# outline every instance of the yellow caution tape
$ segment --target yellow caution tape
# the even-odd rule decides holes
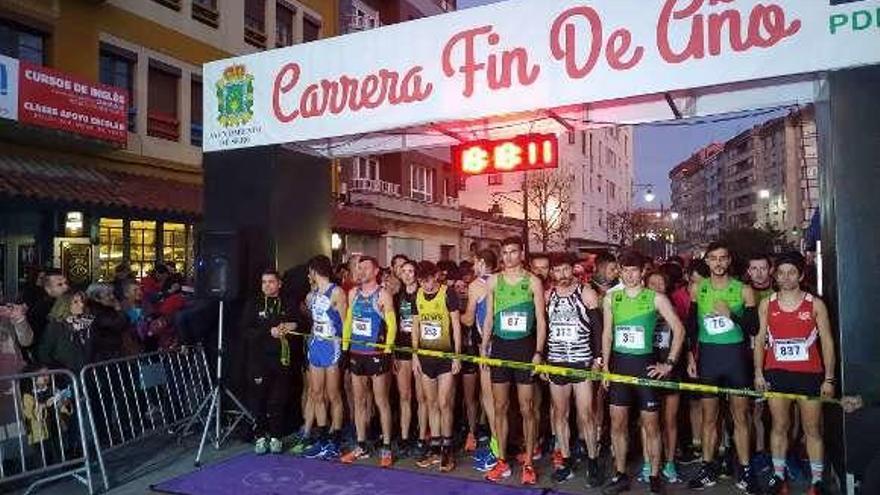
[[[463,361],[493,367],[503,367],[533,372],[537,374],[555,375],[597,381],[607,381],[631,385],[707,394],[744,396],[759,399],[775,398],[779,399],[820,401],[825,403],[840,404],[840,399],[770,391],[762,392],[751,389],[730,388],[704,384],[653,379],[597,371],[590,369],[578,369],[547,364],[538,364],[449,352],[426,349],[418,349],[390,344],[380,344],[352,339],[346,342],[369,346],[388,353],[393,351],[444,359]],[[343,341],[341,337],[325,337],[294,331],[287,334],[324,340]]]

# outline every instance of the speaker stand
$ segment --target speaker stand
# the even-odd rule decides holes
[[[235,395],[226,387],[223,377],[223,367],[224,343],[223,339],[224,323],[224,302],[221,298],[219,302],[219,316],[216,373],[216,383],[211,394],[205,397],[186,429],[200,416],[202,410],[207,407],[207,412],[199,446],[194,463],[197,468],[201,465],[201,460],[209,430],[214,429],[213,441],[215,449],[219,450],[221,446],[243,420],[247,420],[251,425],[255,427],[255,418]],[[227,408],[226,413],[235,419],[224,429],[222,425],[222,402],[224,395],[232,402],[232,406]]]

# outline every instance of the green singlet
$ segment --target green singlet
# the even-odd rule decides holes
[[[744,286],[742,282],[731,278],[725,288],[717,289],[712,286],[711,279],[707,278],[701,281],[697,289],[697,316],[699,328],[699,342],[709,344],[737,344],[744,341],[744,333],[741,327],[730,318],[717,314],[714,308],[716,301],[724,301],[730,309],[731,314],[738,317],[742,316],[745,308],[742,293]]]
[[[643,287],[636,296],[632,297],[626,294],[625,289],[617,290],[610,293],[612,314],[613,348],[614,352],[623,354],[643,356],[653,354],[654,333],[657,321],[657,313],[655,303],[656,292]]]
[[[534,297],[531,287],[531,280],[528,274],[523,275],[518,281],[512,284],[508,283],[503,274],[497,274],[496,283],[493,294],[493,335],[505,340],[518,340],[534,334],[536,323],[535,316]]]

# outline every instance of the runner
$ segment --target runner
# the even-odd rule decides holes
[[[755,293],[758,307],[762,301],[770,297],[773,292],[772,281],[772,262],[769,256],[765,254],[751,254],[748,260],[747,276],[749,284]],[[752,422],[754,429],[756,454],[766,452],[766,438],[767,430],[765,426],[767,421],[764,417],[768,414],[765,407],[766,399],[756,399],[753,404]],[[750,350],[754,352],[756,338],[752,337],[750,341]]]
[[[549,429],[550,435],[550,441],[547,450],[559,455],[554,455],[554,468],[562,462],[561,452],[555,448],[555,441],[556,435],[554,418],[554,402],[544,399],[549,396],[549,383],[545,380],[536,380],[534,387],[535,417],[535,430],[536,446],[535,451],[531,453],[533,460],[539,460],[542,456],[544,441],[544,435]],[[551,267],[550,256],[545,253],[534,253],[529,258],[529,268],[533,275],[537,276],[541,282],[545,296],[552,285],[552,280],[550,275]],[[522,462],[522,458],[528,454],[521,452],[518,456],[518,461]],[[545,406],[548,402],[547,408],[550,414],[544,414]],[[547,424],[543,423],[546,418]]]
[[[421,445],[413,445],[410,438],[412,418],[413,369],[411,363],[411,352],[395,351],[393,366],[399,401],[400,426],[401,442],[398,451],[401,457],[416,455],[416,450],[423,450]],[[399,347],[410,347],[412,340],[413,316],[415,312],[416,295],[418,290],[418,284],[415,273],[417,267],[413,261],[404,258],[396,272],[402,283],[401,289],[394,297],[394,301],[398,323],[398,330],[395,344]],[[416,379],[416,394],[418,399],[419,441],[422,441],[427,430],[427,419],[424,413],[420,381]],[[399,255],[392,260],[400,259]]]
[[[460,372],[461,364],[458,359],[451,360],[413,354],[412,366],[421,377],[432,436],[430,451],[424,453],[417,461],[417,465],[424,468],[439,465],[440,472],[448,472],[454,470],[455,462],[452,450],[455,392],[455,375]],[[419,289],[416,300],[417,310],[413,317],[412,346],[414,350],[425,349],[461,353],[461,337],[459,301],[455,291],[439,283],[438,266],[428,261],[421,261],[418,267]]]
[[[357,263],[358,286],[349,293],[348,304],[343,336],[343,350],[350,348],[350,365],[354,403],[354,419],[358,445],[342,457],[342,462],[350,463],[370,456],[365,442],[369,419],[368,396],[367,390],[371,388],[380,419],[383,441],[380,457],[380,466],[389,468],[393,462],[391,447],[392,418],[389,400],[389,371],[391,367],[390,349],[381,349],[364,343],[385,344],[395,341],[397,323],[391,296],[378,286],[379,264],[374,258],[365,256]]]
[[[779,291],[761,303],[759,308],[760,328],[757,338],[759,345],[755,345],[755,389],[762,391],[771,391],[832,398],[835,393],[835,361],[834,344],[827,308],[821,299],[801,290],[800,284],[804,277],[805,260],[798,252],[784,254],[778,259],[775,276]],[[769,494],[787,493],[785,468],[791,422],[791,400],[771,397],[768,401],[772,417],[771,446],[774,475],[769,485]],[[824,463],[824,448],[822,434],[822,403],[817,401],[799,400],[798,404],[810,462],[812,481],[808,494],[815,495],[827,493],[823,483]]]
[[[502,241],[503,272],[490,277],[487,283],[486,305],[492,312],[486,315],[483,329],[482,354],[489,355],[493,358],[538,364],[542,362],[541,350],[546,343],[546,327],[544,297],[540,280],[523,269],[523,244],[521,239],[513,237]],[[493,469],[486,475],[486,479],[497,482],[511,475],[511,468],[506,460],[508,433],[508,412],[511,382],[516,384],[525,440],[525,453],[535,452],[535,430],[534,377],[532,372],[504,367],[492,367],[491,372],[495,413],[495,433],[498,443],[498,460]],[[535,484],[538,480],[530,455],[525,455],[520,479],[523,484]]]
[[[478,391],[479,385],[478,366],[474,363],[465,360],[461,365],[462,394],[467,423],[467,433],[464,446],[464,451],[470,454],[475,453],[477,446],[477,432],[479,409]],[[462,335],[462,353],[473,356],[478,356],[480,336],[476,326],[472,323],[467,325],[461,323]],[[459,268],[460,279],[454,281],[454,288],[459,300],[459,305],[462,310],[468,306],[469,300],[468,288],[473,279],[472,266],[465,269]]]
[[[547,298],[548,321],[547,358],[549,364],[578,369],[601,369],[601,361],[598,357],[601,339],[601,316],[598,296],[595,291],[578,283],[573,274],[573,256],[564,255],[553,259],[552,266],[553,286]],[[586,441],[587,461],[587,487],[596,487],[600,485],[596,431],[593,421],[593,382],[580,378],[550,375],[550,391],[553,406],[556,442],[561,452],[562,462],[556,469],[553,476],[556,482],[563,482],[574,477],[574,465],[571,454],[570,443],[569,413],[571,400],[574,394],[577,411],[577,422],[581,437]]]
[[[620,274],[620,266],[615,256],[610,253],[604,252],[597,255],[595,259],[595,270],[590,280],[590,285],[597,293],[602,298],[604,298],[609,289],[617,285]]]
[[[684,328],[668,298],[664,295],[644,287],[642,279],[643,256],[635,252],[626,252],[619,259],[621,268],[623,289],[610,292],[605,298],[603,304],[603,371],[645,378],[662,379],[668,376],[678,364],[685,336]],[[661,493],[663,489],[660,473],[662,443],[658,415],[660,404],[657,390],[628,384],[612,383],[608,386],[612,429],[611,434],[616,473],[603,490],[603,494],[611,495],[628,491],[632,482],[626,472],[628,444],[629,408],[637,404],[641,411],[641,422],[645,432],[648,454],[651,463],[650,488],[651,493]],[[665,362],[658,362],[654,355],[653,343],[658,314],[668,322],[672,332],[671,349]]]
[[[710,276],[700,281],[692,293],[692,316],[688,322],[691,335],[697,334],[698,348],[698,376],[704,384],[735,388],[748,388],[752,383],[750,364],[751,358],[747,351],[746,334],[754,334],[757,326],[757,316],[754,291],[748,286],[730,276],[729,271],[732,261],[732,254],[724,243],[715,242],[708,246],[705,257],[710,270]],[[719,435],[719,397],[712,395],[701,398],[703,414],[702,437],[703,463],[697,475],[688,483],[691,489],[704,489],[717,483],[718,469],[715,465]],[[730,395],[729,399],[734,426],[734,440],[739,466],[736,487],[748,493],[755,493],[755,482],[750,469],[750,427],[749,423],[750,401],[748,397]]]
[[[479,345],[487,315],[486,296],[488,290],[487,281],[497,268],[497,257],[494,251],[486,249],[478,252],[475,256],[474,270],[476,278],[469,285],[466,311],[461,315],[462,324],[473,326],[478,334],[478,351],[483,357],[483,346]],[[479,367],[479,374],[481,403],[489,429],[489,436],[481,439],[481,444],[474,454],[474,468],[479,471],[486,472],[495,466],[497,459],[491,447],[493,443],[495,423],[494,410],[494,401],[492,393],[492,383],[490,371],[487,367]]]
[[[332,274],[332,262],[327,256],[320,255],[311,259],[308,266],[308,278],[313,290],[307,295],[306,304],[312,319],[312,337],[308,339],[307,348],[309,367],[308,375],[310,400],[318,427],[318,439],[302,454],[308,458],[337,458],[340,454],[341,433],[344,412],[341,390],[341,374],[339,363],[341,355],[342,319],[341,315],[346,313],[346,297],[341,288],[330,281]],[[328,431],[328,402],[331,421]]]

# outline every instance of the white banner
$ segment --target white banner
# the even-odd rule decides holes
[[[18,120],[18,95],[19,63],[17,59],[11,58],[6,56],[0,55],[0,119]]]
[[[276,50],[209,63],[204,66],[204,150],[209,151],[312,140],[471,119],[694,88],[880,63],[880,0],[511,0],[499,3]]]

